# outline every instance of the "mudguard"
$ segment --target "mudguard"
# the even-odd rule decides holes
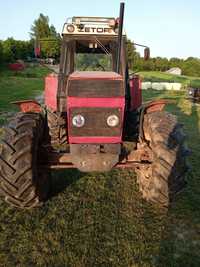
[[[33,100],[21,100],[23,101],[19,101],[11,102],[11,104],[14,104],[18,106],[22,112],[26,113],[27,112],[41,113],[42,112],[42,108],[40,104],[37,101]]]
[[[174,102],[169,100],[163,99],[159,100],[156,100],[144,103],[141,107],[140,110],[140,114],[139,131],[139,138],[143,141],[145,141],[144,133],[143,131],[143,127],[144,115],[148,113],[162,111],[164,109],[165,105],[169,103],[173,103]]]

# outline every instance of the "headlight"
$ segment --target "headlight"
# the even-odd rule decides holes
[[[110,115],[107,119],[107,122],[108,126],[113,127],[117,126],[119,124],[119,120],[118,116],[114,115]]]
[[[68,25],[67,26],[67,31],[71,33],[75,31],[75,29],[74,25],[70,24]]]
[[[79,114],[77,115],[72,118],[72,122],[73,126],[78,127],[83,127],[85,123],[85,118],[81,115]]]

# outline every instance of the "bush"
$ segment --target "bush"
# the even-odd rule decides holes
[[[33,43],[30,41],[25,41],[15,40],[12,38],[8,38],[8,39],[4,41],[0,41],[0,62],[3,63],[10,63],[14,62],[19,59],[25,60],[29,57],[33,57],[34,50]]]

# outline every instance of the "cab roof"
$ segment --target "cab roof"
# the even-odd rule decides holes
[[[73,35],[84,36],[86,35],[89,36],[93,35],[98,36],[118,36],[119,19],[115,19],[114,17],[92,17],[76,16],[74,17],[66,20],[68,21],[63,25],[62,35],[75,36]],[[122,35],[125,35],[125,31],[124,34]]]

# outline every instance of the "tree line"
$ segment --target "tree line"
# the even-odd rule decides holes
[[[15,40],[13,38],[9,38],[4,41],[0,41],[0,64],[13,62],[19,59],[26,60],[34,57],[34,50],[36,46],[40,47],[41,57],[44,58],[52,58],[59,59],[60,53],[61,36],[60,35],[52,24],[50,25],[49,21],[49,17],[42,14],[40,14],[38,18],[34,21],[30,31],[30,40],[27,41]],[[127,57],[129,68],[135,72],[140,71],[165,71],[171,68],[175,67],[179,67],[184,75],[195,76],[200,76],[200,58],[190,57],[186,59],[173,58],[169,59],[161,57],[152,58],[147,61],[137,52],[131,40],[127,39]]]
[[[32,41],[27,41],[15,40],[12,38],[8,38],[8,39],[4,41],[0,41],[0,63],[10,63],[15,61],[18,59],[26,60],[29,57],[33,57],[34,55],[34,45]]]
[[[150,59],[146,61],[141,57],[137,55],[136,55],[130,59],[129,58],[131,67],[134,71],[159,71],[163,72],[168,70],[172,68],[180,68],[182,71],[182,75],[200,77],[200,59],[198,58],[192,57],[186,58],[188,59],[172,58],[170,59],[159,57],[150,58]]]
[[[12,38],[8,38],[7,40],[3,41],[0,40],[0,64],[5,63],[10,63],[14,62],[19,59],[22,60],[26,60],[29,58],[35,58],[35,49],[36,47],[40,49],[40,58],[53,58],[58,59],[60,55],[60,47],[61,39],[60,34],[56,32],[55,26],[49,24],[49,17],[42,14],[40,14],[38,19],[36,19],[31,27],[30,36],[30,40],[27,41],[15,40]]]

